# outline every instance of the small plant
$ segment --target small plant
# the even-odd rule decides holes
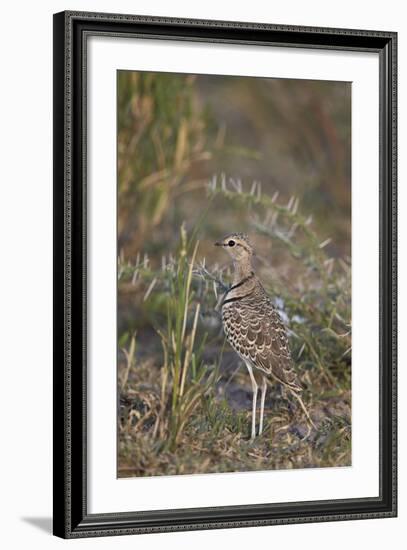
[[[205,332],[199,345],[196,340],[197,327],[200,310],[200,302],[193,303],[194,293],[191,288],[192,274],[198,246],[198,241],[193,247],[193,251],[189,257],[189,250],[192,244],[187,242],[187,235],[183,225],[177,259],[177,266],[175,272],[169,275],[169,292],[167,298],[167,326],[166,333],[160,332],[164,355],[164,363],[161,373],[161,425],[168,434],[168,440],[167,447],[173,450],[178,442],[188,420],[196,408],[199,402],[210,390],[216,380],[217,370],[209,371],[201,357],[207,334]]]
[[[188,241],[185,227],[181,226],[179,247],[176,256],[160,270],[155,272],[148,268],[148,261],[139,262],[134,268],[128,264],[122,265],[119,269],[120,278],[134,279],[145,278],[147,285],[143,301],[152,299],[153,287],[155,293],[160,295],[161,310],[165,310],[165,328],[157,326],[156,330],[161,340],[163,365],[160,370],[160,405],[154,430],[154,435],[161,440],[163,449],[174,450],[178,443],[187,423],[200,403],[201,399],[210,393],[218,377],[218,364],[208,365],[201,359],[208,333],[201,331],[198,342],[197,331],[202,303],[196,298],[192,285],[194,268],[199,242]],[[136,345],[134,335],[127,350],[123,350],[126,358],[126,367],[123,372],[121,386],[123,391],[128,379],[129,372],[134,364]],[[138,276],[134,277],[135,272]]]

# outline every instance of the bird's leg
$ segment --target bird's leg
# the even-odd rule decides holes
[[[251,379],[253,396],[252,405],[252,420],[251,439],[254,439],[256,435],[256,412],[257,398],[257,394],[258,386],[254,376],[252,366],[248,363],[246,363],[247,368]]]
[[[263,430],[263,426],[264,408],[267,385],[266,377],[263,376],[262,384],[261,389],[261,399],[260,416],[259,435],[261,435]]]

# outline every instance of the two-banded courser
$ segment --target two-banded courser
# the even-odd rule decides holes
[[[252,416],[251,439],[256,437],[256,412],[258,385],[253,370],[260,372],[262,376],[261,388],[260,419],[258,434],[262,434],[263,428],[264,406],[267,387],[267,379],[282,383],[301,405],[309,423],[313,424],[300,396],[301,386],[292,364],[286,329],[281,320],[279,314],[255,273],[252,266],[253,248],[247,236],[240,233],[233,233],[226,236],[214,245],[224,247],[233,260],[234,272],[232,285],[224,294],[221,305],[223,327],[228,340],[234,349],[245,363],[250,376],[253,394],[252,405]]]

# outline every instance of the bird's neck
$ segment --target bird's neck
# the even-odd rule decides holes
[[[240,261],[234,261],[233,263],[234,269],[233,280],[232,284],[234,285],[239,283],[243,280],[248,277],[253,273],[253,269],[251,260],[252,259],[248,258]]]

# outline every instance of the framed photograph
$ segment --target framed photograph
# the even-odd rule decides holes
[[[75,12],[54,15],[54,535],[66,538],[389,517],[396,516],[396,47],[397,33]]]

